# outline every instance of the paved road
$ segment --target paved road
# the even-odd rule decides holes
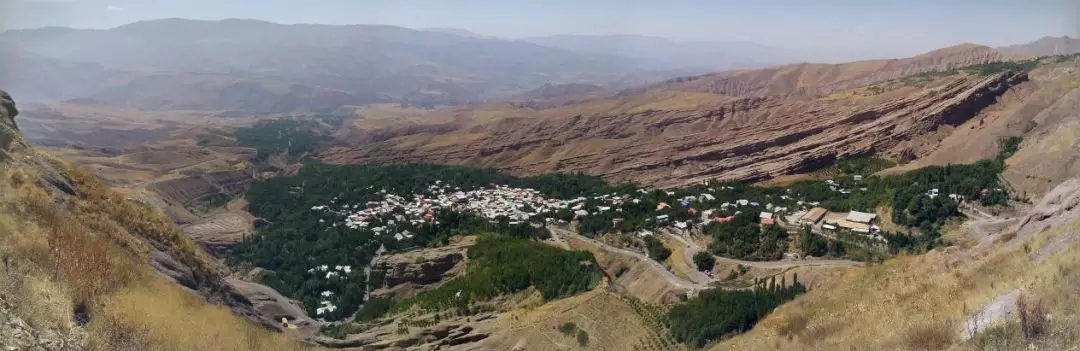
[[[719,261],[724,261],[738,264],[750,267],[767,268],[775,268],[782,269],[800,267],[821,266],[844,267],[855,267],[865,265],[861,262],[848,260],[801,260],[779,261],[748,261],[713,255]],[[663,234],[681,242],[685,245],[684,249],[686,254],[685,259],[694,267],[692,260],[692,255],[702,250],[697,244],[682,237],[682,236],[669,233]]]
[[[649,264],[655,270],[670,284],[682,288],[690,290],[699,290],[711,288],[710,286],[689,281],[678,277],[654,260],[641,253],[625,249],[615,247],[580,235],[574,232],[560,228],[548,227],[553,236],[561,236],[570,237],[590,243],[597,246],[601,250],[615,252],[620,254],[629,255]]]

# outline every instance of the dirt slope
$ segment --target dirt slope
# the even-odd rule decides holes
[[[1028,79],[1025,73],[1008,71],[988,76],[957,75],[936,80],[923,87],[909,86],[900,81],[877,94],[839,99],[793,100],[774,97],[754,98],[734,98],[698,93],[655,93],[544,111],[544,116],[510,118],[443,133],[421,133],[353,147],[332,149],[321,156],[330,163],[400,163],[419,162],[471,164],[498,168],[521,174],[561,171],[583,171],[616,180],[634,180],[660,186],[677,186],[718,178],[757,180],[812,170],[839,156],[875,153],[910,159],[926,153],[926,148],[910,142],[943,126],[960,124],[994,102],[997,96]],[[599,109],[600,105],[624,106],[621,110]]]
[[[228,350],[255,349],[296,349],[300,347],[292,336],[270,333],[265,328],[284,330],[277,316],[263,315],[256,303],[225,279],[221,267],[159,212],[110,190],[91,174],[29,147],[12,120],[17,112],[5,92],[0,110],[0,172],[0,253],[6,260],[0,271],[0,294],[5,301],[0,307],[0,314],[9,314],[26,321],[36,335],[56,335],[48,340],[28,341],[36,344],[60,342],[67,349],[215,349]],[[12,335],[9,324],[1,323],[0,335]],[[299,323],[306,318],[302,315],[289,316]]]
[[[1080,143],[1080,112],[1075,107],[1080,105],[1080,61],[1076,58],[1047,60],[1052,63],[1040,66],[1028,73],[1029,80],[1015,86],[1000,96],[997,102],[958,126],[941,128],[916,142],[927,144],[938,144],[935,150],[900,169],[908,169],[929,165],[942,165],[950,163],[968,163],[991,157],[997,152],[999,140],[1011,136],[1022,136],[1024,140],[1018,153],[1008,161],[1010,166],[1002,176],[1019,197],[1036,200],[1058,183],[1080,173],[1074,146]]]
[[[772,95],[760,97],[737,97],[708,93],[654,89],[641,94],[622,95],[542,110],[496,104],[433,113],[429,119],[440,127],[427,129],[414,125],[404,128],[383,127],[380,140],[353,138],[363,131],[349,136],[352,146],[330,149],[320,156],[329,163],[403,163],[422,162],[479,165],[521,174],[580,171],[616,180],[633,180],[662,187],[677,186],[715,179],[761,180],[810,171],[843,156],[874,154],[908,164],[906,169],[931,164],[970,162],[995,155],[1002,137],[1023,136],[1028,140],[1014,170],[1034,173],[1005,175],[1017,192],[1036,198],[1071,171],[1071,153],[1053,145],[1053,140],[1068,140],[1072,121],[1080,60],[1059,56],[1040,59],[1033,69],[1010,69],[1004,64],[987,72],[987,66],[909,76],[818,96]],[[920,56],[902,62],[937,62],[947,65],[951,53],[978,47],[965,46]],[[1037,155],[1057,157],[1061,162],[1040,162]],[[876,78],[893,77],[879,66]]]
[[[1022,58],[1024,55],[1008,54],[989,47],[972,44],[963,44],[936,50],[909,58],[861,61],[837,64],[802,63],[765,69],[713,74],[674,80],[659,84],[650,88],[694,92],[706,92],[732,96],[816,96],[873,84],[883,81],[927,72],[942,71],[977,64]]]
[[[971,231],[967,225],[960,234],[972,236],[975,242],[972,246],[939,249],[922,256],[902,257],[865,270],[854,271],[781,307],[748,333],[715,345],[714,350],[893,349],[1016,349],[1018,344],[1027,349],[1075,349],[1080,313],[1076,308],[1075,287],[1079,284],[1080,242],[1076,233],[1080,224],[1080,180],[1074,179],[1060,184],[1029,211],[1021,214],[1008,226],[991,226],[991,231]],[[1019,315],[1021,308],[1026,313],[1046,314],[1037,331],[1026,337],[1021,334]],[[997,223],[1000,219],[983,219],[988,223]],[[1027,308],[1018,304],[1020,300],[1027,301]]]

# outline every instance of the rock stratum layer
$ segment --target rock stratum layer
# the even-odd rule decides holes
[[[380,256],[374,259],[370,268],[373,275],[381,276],[381,284],[373,286],[370,296],[374,298],[389,297],[400,299],[410,297],[421,291],[437,287],[444,282],[464,273],[467,247],[474,243],[470,241],[441,247]]]
[[[935,81],[923,87],[901,85],[863,94],[857,92],[843,98],[789,99],[777,97],[734,97],[712,94],[661,91],[615,99],[616,105],[633,107],[592,114],[586,106],[571,106],[550,110],[547,116],[508,117],[494,122],[463,126],[449,133],[408,135],[379,142],[329,150],[322,157],[331,163],[447,163],[489,166],[521,174],[561,171],[582,171],[615,180],[634,180],[663,187],[677,186],[718,178],[753,181],[816,169],[841,156],[884,154],[895,158],[912,159],[925,153],[916,140],[944,126],[958,126],[996,102],[998,96],[1029,78],[1025,72],[1006,71],[986,76],[958,75]],[[612,103],[604,100],[593,104]]]

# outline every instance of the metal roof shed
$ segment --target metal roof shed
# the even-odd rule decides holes
[[[878,215],[871,213],[867,213],[855,211],[851,211],[846,218],[848,221],[867,224],[872,222]]]

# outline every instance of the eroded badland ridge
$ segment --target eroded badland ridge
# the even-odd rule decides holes
[[[541,109],[495,104],[435,113],[428,121],[439,128],[378,129],[383,138],[327,151],[321,157],[331,163],[450,163],[494,167],[522,175],[558,171],[596,174],[612,180],[634,180],[662,187],[691,184],[710,179],[758,180],[813,170],[839,157],[874,154],[905,163],[929,156],[938,163],[959,162],[992,156],[999,138],[1031,132],[1022,126],[1057,121],[1062,112],[1044,102],[1059,103],[1051,97],[1074,90],[1076,60],[1050,57],[1035,61],[1003,61],[1010,57],[986,46],[961,45],[907,59],[861,62],[837,65],[799,65],[678,80],[648,88],[553,108]],[[965,144],[974,146],[961,153],[950,153],[946,145]],[[358,126],[353,136],[371,131]]]

